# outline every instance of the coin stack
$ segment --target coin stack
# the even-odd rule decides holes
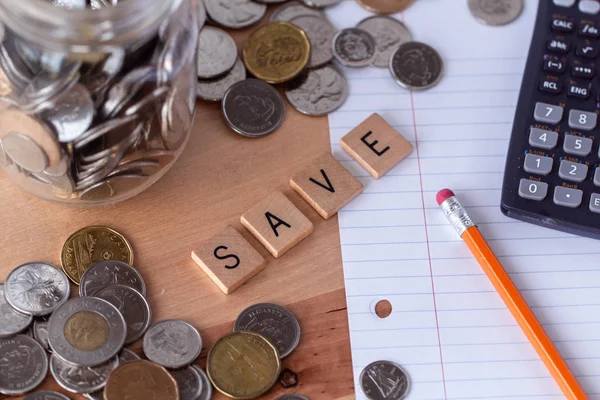
[[[9,177],[28,190],[45,198],[69,202],[103,202],[130,195],[156,180],[181,152],[190,132],[195,102],[194,79],[195,52],[198,24],[188,2],[183,2],[153,35],[123,47],[105,46],[96,53],[61,53],[45,50],[21,37],[7,27],[0,36],[0,164],[8,173]],[[100,9],[116,5],[118,0],[49,0],[56,7]]]

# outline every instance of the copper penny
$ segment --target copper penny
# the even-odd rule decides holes
[[[400,12],[404,10],[413,3],[413,0],[357,0],[359,4],[368,10],[375,13],[380,14],[391,14]]]
[[[147,400],[151,399],[170,400],[179,400],[179,392],[177,383],[165,368],[146,360],[141,360],[137,361],[131,361],[119,366],[109,377],[104,390],[104,400]]]

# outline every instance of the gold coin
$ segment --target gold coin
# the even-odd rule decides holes
[[[287,22],[273,22],[261,27],[251,34],[243,49],[243,57],[246,67],[254,76],[271,84],[276,84],[288,81],[299,75],[309,63],[311,52],[311,47],[309,39],[303,30]]]
[[[121,365],[111,373],[106,383],[104,390],[104,400],[149,400],[153,399],[158,400],[179,400],[179,392],[177,384],[175,380],[166,369],[156,364],[146,360],[139,360],[137,361],[130,361]]]
[[[368,10],[375,13],[380,14],[391,14],[400,12],[406,9],[414,0],[357,0],[359,4]]]
[[[74,314],[66,321],[64,329],[65,339],[75,348],[82,351],[92,351],[101,347],[107,342],[109,335],[109,326],[107,321],[100,315],[94,312],[86,311],[82,311]]]
[[[83,274],[91,265],[97,262],[109,260],[115,260],[122,261],[131,265],[133,264],[133,250],[130,244],[123,235],[110,228],[101,226],[90,226],[82,229],[76,232],[69,237],[63,246],[61,253],[61,264],[63,269],[66,274],[74,283],[78,285]]]
[[[281,364],[279,352],[276,347],[261,335],[251,332],[235,332],[218,340],[209,353],[207,359],[207,372],[210,380],[217,390],[229,397],[236,399],[252,399],[260,396],[268,391],[276,382],[280,374]]]

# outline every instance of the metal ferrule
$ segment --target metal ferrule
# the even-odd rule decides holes
[[[441,205],[442,211],[448,220],[452,225],[460,236],[469,228],[475,226],[475,225],[455,196],[453,196],[445,200]]]

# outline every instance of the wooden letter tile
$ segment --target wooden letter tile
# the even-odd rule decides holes
[[[192,252],[192,258],[225,294],[230,294],[240,286],[265,268],[266,263],[263,257],[258,252],[236,229],[231,226],[227,226],[220,232],[206,241],[197,249]]]
[[[290,181],[291,187],[302,196],[324,219],[328,219],[335,215],[338,211],[361,193],[363,189],[362,183],[357,179],[332,156],[329,151],[316,159],[306,168],[293,176]]]
[[[411,153],[413,149],[412,145],[378,114],[374,113],[368,118],[342,138],[340,142],[342,148],[362,165],[374,178],[378,179],[382,177]]]
[[[304,214],[292,204],[288,198],[281,192],[274,192],[251,209],[241,216],[241,222],[267,249],[276,258],[278,258],[313,232],[313,225]]]

